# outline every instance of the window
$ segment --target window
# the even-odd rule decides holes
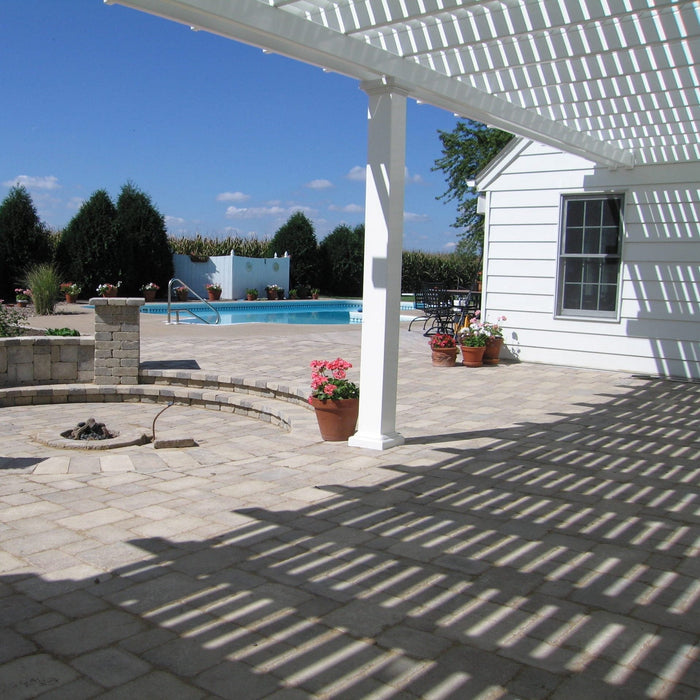
[[[621,196],[564,197],[562,231],[559,261],[559,293],[558,314],[568,316],[579,316],[616,317],[621,256],[622,206],[623,200]]]

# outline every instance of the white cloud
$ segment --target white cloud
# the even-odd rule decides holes
[[[319,190],[324,189],[333,188],[333,183],[326,179],[314,179],[305,185],[307,188]]]
[[[423,177],[418,174],[410,174],[408,169],[406,166],[405,173],[405,179],[407,184],[421,184],[424,182]]]
[[[365,181],[366,177],[366,168],[363,166],[355,166],[347,173],[346,178],[354,181]]]
[[[167,215],[164,217],[167,226],[179,226],[184,225],[186,221],[184,218]]]
[[[224,192],[217,195],[216,200],[224,202],[244,202],[250,199],[250,195],[237,191],[235,192]]]
[[[329,210],[338,212],[347,213],[363,213],[364,207],[360,205],[351,203],[343,206],[333,205],[329,205]]]
[[[269,206],[253,207],[244,207],[240,208],[234,206],[228,207],[225,214],[227,218],[236,219],[249,219],[269,217],[287,217],[298,211],[310,214],[314,211],[312,208],[298,205],[284,207],[274,204]]]
[[[409,212],[404,212],[404,220],[407,222],[418,223],[422,223],[430,221],[430,217],[428,215]]]
[[[13,179],[3,182],[4,186],[11,187],[16,185],[20,185],[32,190],[40,189],[43,190],[52,190],[60,188],[57,176],[38,176],[18,175]]]
[[[456,248],[457,244],[457,243],[453,241],[447,243],[443,246],[443,250],[448,251],[446,252],[451,252]]]

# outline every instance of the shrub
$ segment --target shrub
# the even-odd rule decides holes
[[[61,278],[55,266],[51,264],[45,263],[34,266],[28,271],[25,278],[26,285],[31,289],[36,313],[40,315],[47,315],[52,314],[60,292]]]
[[[80,332],[76,329],[64,327],[65,328],[48,328],[46,331],[46,335],[53,336],[58,336],[69,337],[80,336]]]

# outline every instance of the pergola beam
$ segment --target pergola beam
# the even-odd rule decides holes
[[[532,110],[525,109],[459,81],[356,39],[348,37],[282,9],[263,4],[257,0],[238,0],[234,3],[217,0],[106,0],[141,10],[265,49],[364,81],[388,78],[405,87],[411,97],[455,113],[552,146],[578,154],[608,167],[632,167],[635,162],[634,153],[544,117]]]

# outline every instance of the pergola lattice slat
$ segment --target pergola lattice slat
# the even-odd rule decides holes
[[[397,81],[408,96],[590,158],[600,164],[615,166],[685,158],[700,160],[697,130],[700,113],[698,56],[700,52],[700,2],[696,0],[629,0],[613,3],[596,0],[526,0],[518,2],[485,0],[238,0],[234,4],[217,0],[108,0],[131,6],[366,81],[384,78]],[[640,132],[629,125],[647,124],[650,112],[659,124],[671,119],[675,124],[673,143],[663,129]]]

